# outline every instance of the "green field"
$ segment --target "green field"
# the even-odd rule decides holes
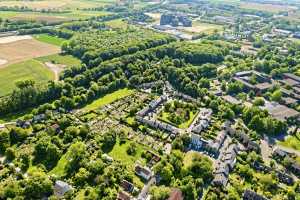
[[[299,132],[294,136],[287,136],[283,142],[278,142],[278,144],[286,147],[292,148],[296,150],[300,150],[300,132]]]
[[[106,95],[103,97],[92,102],[92,103],[88,105],[83,108],[85,110],[93,110],[98,108],[107,104],[109,104],[117,100],[125,97],[130,95],[134,93],[134,90],[132,90],[125,88],[126,89],[121,89],[110,94]]]
[[[60,38],[46,34],[37,34],[39,35],[34,35],[34,38],[39,41],[50,44],[58,46],[61,46],[64,41],[66,41],[65,39],[61,38]]]
[[[56,64],[65,65],[67,66],[65,67],[69,67],[81,65],[81,61],[80,60],[76,58],[71,55],[66,55],[56,54],[52,55],[38,58],[35,59],[43,63],[47,62],[51,62]]]
[[[171,113],[163,112],[162,115],[162,117],[159,117],[160,120],[173,125],[179,128],[185,129],[189,127],[193,121],[196,116],[197,112],[196,113],[192,112],[188,113],[190,114],[190,116],[189,120],[185,121],[185,122],[178,125],[175,124],[171,122],[168,118],[170,114]]]
[[[33,59],[26,61],[10,65],[2,69],[0,69],[0,86],[1,84],[0,92],[0,96],[3,96],[8,94],[12,92],[15,87],[16,82],[30,79],[35,81],[35,82],[39,84],[40,83],[49,81],[54,79],[54,75],[52,71],[42,65],[43,64],[38,61]]]
[[[112,28],[120,28],[124,29],[127,28],[128,24],[124,21],[121,19],[115,19],[117,20],[113,20],[105,22],[106,25],[111,27]]]

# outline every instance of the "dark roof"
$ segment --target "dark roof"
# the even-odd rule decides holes
[[[263,197],[265,196],[260,195],[253,191],[249,190],[245,190],[243,196],[243,200],[267,200],[267,198]]]
[[[140,166],[141,165],[136,165],[135,169],[136,173],[142,173],[148,176],[149,174],[150,176],[151,172],[145,168]]]
[[[300,82],[300,77],[290,73],[284,73],[284,76],[294,80],[298,82]]]
[[[134,188],[134,185],[126,180],[124,180],[121,182],[121,186],[125,191],[129,192],[132,192]]]

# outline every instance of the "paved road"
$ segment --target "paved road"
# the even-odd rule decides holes
[[[151,185],[155,183],[155,177],[152,177],[148,182],[146,185],[145,184],[142,190],[138,196],[138,198],[136,199],[141,200],[146,200],[146,199],[148,195],[149,190],[151,186]]]
[[[265,162],[268,164],[269,164],[271,160],[270,157],[272,153],[272,148],[269,147],[269,143],[266,140],[262,139],[259,141],[261,142],[260,146],[261,150],[261,154],[264,161]]]

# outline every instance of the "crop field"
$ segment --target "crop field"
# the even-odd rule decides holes
[[[246,2],[241,2],[240,5],[241,8],[254,10],[265,11],[276,13],[283,11],[290,11],[295,10],[298,8],[286,5],[267,4],[254,3]]]
[[[34,38],[39,41],[42,42],[58,46],[61,46],[64,41],[66,41],[65,39],[61,38],[60,38],[46,34],[37,34],[39,35],[34,35]]]
[[[3,96],[8,94],[12,92],[15,87],[15,83],[19,81],[31,79],[32,80],[39,84],[40,83],[45,82],[49,80],[53,80],[54,79],[54,75],[52,71],[47,68],[41,63],[40,62],[33,59],[22,62],[10,65],[4,68],[0,69],[0,83],[1,87],[0,92],[0,96]]]
[[[46,9],[69,9],[84,8],[88,8],[98,6],[111,4],[115,2],[116,1],[110,0],[90,0],[92,1],[84,0],[52,0],[54,1],[49,0],[45,0],[29,1],[22,0],[20,1],[2,1],[0,2],[0,6],[5,6],[12,7],[16,6],[23,7],[21,6],[39,10]]]
[[[9,42],[7,43],[3,42],[1,43],[0,41],[0,59],[6,61],[5,64],[0,65],[1,69],[2,68],[10,64],[11,64],[31,59],[33,58],[45,56],[59,53],[61,49],[57,46],[52,45],[38,41],[34,39],[27,39],[23,40],[15,41],[10,40],[11,37],[7,37],[5,38],[1,38],[1,40],[5,40],[5,39]],[[15,37],[17,36],[12,36]]]

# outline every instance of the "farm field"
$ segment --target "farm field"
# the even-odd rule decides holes
[[[248,2],[241,2],[240,5],[241,8],[246,9],[257,10],[262,11],[266,11],[276,13],[284,11],[288,11],[297,10],[297,8],[295,7],[284,5],[268,4],[264,4]]]
[[[23,40],[15,41],[8,39],[11,37],[7,37],[5,38],[1,38],[1,40],[5,40],[6,38],[7,43],[3,42],[0,42],[0,59],[6,61],[3,65],[0,65],[0,68],[3,68],[11,64],[16,63],[34,58],[44,56],[60,53],[60,47],[52,45],[32,39],[27,39]],[[15,40],[17,36],[13,36]]]
[[[104,96],[88,105],[83,108],[85,110],[91,110],[96,109],[107,104],[109,104],[117,100],[118,99],[123,98],[132,94],[133,94],[134,90],[132,90],[125,88],[126,89],[121,89],[110,94]]]
[[[21,6],[39,10],[46,9],[63,9],[90,8],[95,6],[106,5],[114,3],[116,1],[110,0],[94,0],[90,1],[86,0],[52,0],[54,1],[48,0],[38,0],[36,1],[0,1],[0,6],[5,6],[12,7],[16,6],[23,7]]]
[[[110,14],[110,12],[100,11],[87,11],[77,10],[73,10],[65,13],[51,13],[31,12],[22,12],[2,11],[0,13],[0,17],[4,19],[8,19],[16,21],[25,20],[29,20],[41,22],[46,22],[50,24],[53,23],[65,22],[78,19],[84,19],[89,18],[93,16],[101,16]]]
[[[46,34],[40,34],[32,36],[37,40],[41,42],[42,42],[58,46],[61,46],[64,41],[66,41],[65,39],[61,38],[60,38]]]
[[[44,82],[54,79],[54,75],[52,71],[46,68],[43,64],[38,61],[32,59],[27,61],[22,62],[10,65],[4,68],[0,69],[0,83],[1,87],[0,92],[0,96],[3,96],[8,94],[13,91],[15,87],[15,83],[18,81],[26,80],[30,79],[35,81],[37,84]]]

